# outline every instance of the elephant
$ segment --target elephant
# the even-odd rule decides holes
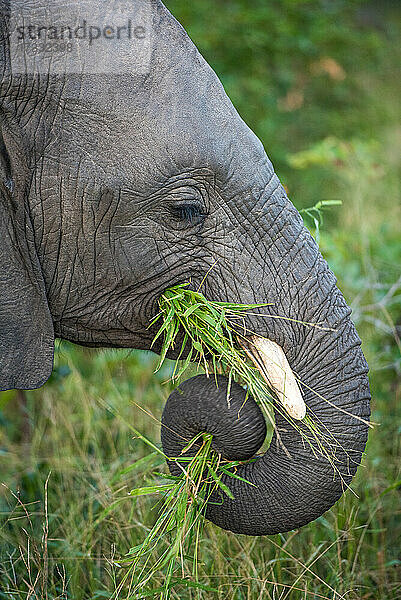
[[[367,440],[370,395],[367,364],[347,305],[334,276],[278,178],[262,144],[237,113],[218,78],[184,30],[160,0],[140,0],[148,15],[149,46],[148,69],[126,69],[137,60],[134,52],[113,53],[113,69],[100,72],[49,71],[17,72],[12,69],[10,4],[1,0],[0,211],[0,389],[36,389],[45,384],[52,370],[55,337],[88,347],[131,348],[161,352],[161,340],[152,345],[156,330],[148,325],[158,311],[158,297],[169,287],[186,283],[212,300],[251,304],[267,303],[244,317],[247,331],[276,345],[290,366],[287,375],[295,372],[305,407],[327,433],[327,447],[335,447],[336,467],[311,444],[307,443],[275,407],[275,435],[265,455],[238,468],[253,485],[234,478],[226,481],[234,495],[208,507],[206,516],[225,529],[250,535],[266,535],[298,528],[323,514],[341,497],[358,468]],[[260,408],[249,398],[238,420],[238,405],[242,406],[245,392],[239,384],[233,384],[227,406],[227,379],[198,376],[185,381],[169,398],[162,421],[173,429],[162,428],[162,441],[168,457],[179,451],[176,433],[204,430],[214,433],[213,447],[226,458],[246,460],[256,454],[266,433]],[[96,14],[99,0],[89,0]],[[13,0],[13,6],[22,5],[28,0]],[[31,0],[30,5],[44,4],[44,0]],[[92,39],[90,48],[105,41]],[[176,349],[167,356],[177,358]]]

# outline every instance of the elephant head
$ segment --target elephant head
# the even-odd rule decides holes
[[[265,457],[243,468],[255,487],[236,481],[234,499],[209,509],[209,516],[222,527],[249,534],[264,534],[296,528],[321,514],[337,500],[355,472],[366,442],[369,395],[366,364],[349,310],[331,272],[278,179],[260,141],[237,114],[218,79],[179,24],[159,0],[141,0],[148,12],[150,39],[149,68],[144,72],[126,71],[127,64],[135,63],[136,54],[120,53],[121,67],[110,73],[15,73],[10,65],[10,12],[7,1],[1,4],[0,221],[0,389],[40,387],[52,370],[54,336],[82,345],[149,349],[155,332],[148,328],[162,290],[185,281],[197,288],[204,279],[203,294],[214,300],[248,303],[268,302],[264,316],[250,315],[246,323],[250,331],[277,344],[300,381],[307,409],[338,442],[336,478],[329,462],[317,453],[277,413],[276,422],[283,444],[272,443]],[[208,420],[199,426],[216,431],[214,416],[227,424],[226,430],[244,439],[244,458],[258,449],[245,438],[258,422],[258,442],[264,432],[258,409],[249,404],[250,414],[238,424],[219,414],[226,389],[202,378],[185,383],[183,393],[170,405],[174,423],[178,401],[182,415],[207,408]],[[235,388],[232,395],[241,402],[241,389]],[[304,323],[322,324],[317,328]],[[221,446],[226,453],[227,439]]]

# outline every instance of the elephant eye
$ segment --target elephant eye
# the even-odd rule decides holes
[[[198,203],[188,201],[170,206],[170,212],[173,218],[183,224],[187,224],[193,226],[202,223],[207,215],[204,211],[202,206]]]

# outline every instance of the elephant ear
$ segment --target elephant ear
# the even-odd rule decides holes
[[[26,176],[27,171],[20,160],[23,154],[14,138],[5,135],[4,129],[0,136],[0,390],[15,389],[32,389],[42,386],[50,375],[53,363],[54,341],[53,325],[46,297],[44,281],[35,248],[32,224],[29,217],[26,200],[27,181]]]

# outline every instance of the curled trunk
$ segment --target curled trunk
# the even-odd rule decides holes
[[[234,500],[224,495],[223,502],[208,505],[206,516],[217,525],[233,532],[251,535],[273,534],[290,530],[304,525],[320,516],[336,502],[348,486],[360,462],[367,438],[369,411],[369,387],[367,377],[367,367],[354,326],[347,315],[333,332],[319,332],[314,342],[318,344],[319,353],[314,352],[310,372],[299,373],[308,414],[320,428],[322,435],[318,446],[301,420],[296,423],[310,440],[309,444],[282,414],[275,409],[276,430],[266,453],[252,462],[241,465],[236,472],[254,486],[224,475],[224,482],[232,491]],[[227,380],[220,375],[217,388],[214,379],[201,375],[186,381],[169,396],[163,415],[162,426],[162,441],[165,454],[176,458],[191,438],[201,431],[212,433],[215,450],[228,460],[242,460],[252,457],[261,446],[266,432],[264,420],[259,408],[252,399],[243,404],[245,392],[239,385],[233,384],[229,406],[226,400]],[[177,464],[170,461],[170,469],[175,474],[181,473]],[[315,390],[325,389],[324,397]]]

